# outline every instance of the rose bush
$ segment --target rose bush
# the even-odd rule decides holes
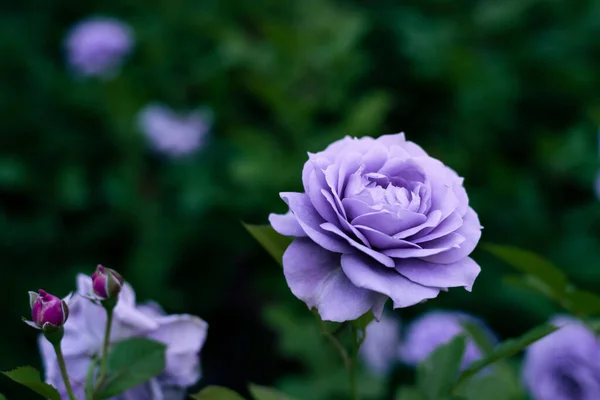
[[[437,296],[440,290],[461,286],[470,291],[481,268],[469,256],[481,237],[481,227],[476,213],[470,208],[467,194],[462,184],[463,180],[451,169],[429,155],[415,143],[405,140],[404,133],[372,138],[345,138],[333,143],[320,153],[310,154],[301,174],[305,193],[284,192],[280,194],[291,210],[283,215],[271,214],[269,220],[274,229],[281,234],[296,237],[283,256],[284,272],[290,290],[310,308],[316,308],[324,320],[338,321],[353,320],[372,309],[377,319],[381,316],[386,299],[392,298],[394,308],[406,307]]]

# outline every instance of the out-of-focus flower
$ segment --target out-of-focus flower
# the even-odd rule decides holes
[[[185,395],[185,388],[195,384],[200,377],[199,353],[205,341],[208,327],[204,321],[197,317],[189,315],[168,315],[155,303],[136,305],[135,294],[131,286],[126,282],[122,288],[114,313],[114,318],[111,333],[111,344],[130,337],[146,337],[166,344],[166,370],[156,378],[113,398],[120,400],[183,400]],[[71,316],[64,326],[65,334],[61,344],[70,378],[77,398],[84,398],[84,383],[91,356],[101,355],[106,319],[106,312],[103,307],[81,296],[75,296],[71,303]],[[40,338],[40,346],[46,374],[46,381],[56,387],[62,395],[66,396],[55,355],[51,346]],[[87,294],[92,291],[92,279],[80,273],[77,278],[77,293]]]
[[[166,106],[158,103],[152,103],[143,108],[138,115],[138,124],[142,132],[148,140],[152,148],[159,152],[173,157],[182,156],[193,153],[201,147],[204,143],[206,134],[210,131],[210,117],[206,112],[196,111],[185,114],[175,112]]]
[[[476,213],[470,207],[462,179],[451,169],[429,155],[416,144],[405,140],[404,133],[374,138],[367,137],[359,139],[347,137],[335,142],[319,153],[310,154],[302,173],[304,193],[287,192],[279,194],[291,210],[285,215],[271,214],[269,219],[274,229],[281,234],[296,237],[283,256],[284,272],[288,284],[294,295],[305,302],[309,308],[316,307],[324,320],[338,321],[353,320],[372,309],[377,319],[381,316],[386,299],[392,298],[394,308],[410,306],[437,296],[440,290],[461,286],[470,290],[480,271],[478,264],[468,257],[480,239],[481,227]]]
[[[106,268],[101,265],[98,265],[96,270],[91,276],[94,295],[99,299],[103,300],[116,297],[120,292],[123,285],[124,281],[120,274],[110,268]]]
[[[118,71],[124,59],[131,51],[133,47],[133,35],[130,27],[117,19],[105,17],[91,17],[77,23],[72,27],[65,40],[65,45],[68,62],[76,74],[86,76],[110,77]]]
[[[384,314],[380,321],[373,320],[367,327],[365,339],[360,349],[360,355],[369,369],[376,375],[382,376],[387,374],[399,359],[400,341],[400,321],[392,315]]]
[[[461,324],[461,321],[466,321],[477,324],[488,334],[488,339],[493,342],[496,342],[496,338],[483,322],[472,316],[460,312],[448,311],[431,311],[415,319],[408,327],[402,346],[401,353],[401,357],[404,362],[409,365],[417,365],[425,359],[437,348],[441,345],[449,342],[455,337],[461,334],[466,334]],[[467,338],[467,343],[466,350],[464,354],[461,367],[465,368],[474,361],[481,358],[482,354],[480,350],[471,338]]]
[[[29,321],[24,321],[31,326],[46,331],[54,331],[65,324],[69,316],[69,308],[66,301],[48,293],[40,289],[37,293],[30,291],[29,294],[32,317],[33,322]]]
[[[534,400],[596,400],[600,398],[600,343],[594,333],[580,322],[569,317],[558,316],[552,320],[553,324],[561,327],[559,330],[530,345],[526,350],[523,365],[523,378]]]

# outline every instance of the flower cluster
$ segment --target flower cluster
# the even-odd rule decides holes
[[[477,324],[486,335],[491,344],[497,342],[495,335],[481,320],[471,315],[462,312],[434,310],[421,315],[410,323],[401,335],[399,321],[391,316],[385,314],[381,321],[374,321],[367,326],[366,338],[360,353],[371,371],[378,375],[383,375],[389,372],[392,366],[399,362],[412,366],[416,366],[427,358],[436,348],[451,341],[454,337],[466,333],[461,323],[466,322]],[[463,369],[481,357],[482,353],[470,336],[467,340],[467,346],[462,362]]]
[[[481,268],[469,256],[480,239],[481,227],[477,215],[469,205],[462,179],[451,169],[429,155],[415,143],[406,140],[403,133],[373,138],[354,139],[347,137],[332,144],[323,151],[309,156],[302,173],[304,193],[286,192],[280,194],[291,210],[285,215],[272,214],[269,219],[274,229],[281,234],[296,237],[283,256],[284,272],[290,290],[310,308],[316,308],[323,319],[334,321],[354,320],[370,310],[379,318],[387,299],[392,298],[394,308],[405,307],[436,297],[440,291],[460,285],[470,291]]]
[[[133,288],[114,270],[100,266],[91,277],[81,274],[77,275],[77,294],[67,302],[40,290],[39,295],[30,291],[34,325],[46,331],[61,329],[60,345],[73,395],[78,399],[85,398],[85,380],[93,357],[102,357],[107,320],[107,303],[112,313],[109,347],[127,338],[142,337],[166,344],[166,367],[160,375],[115,397],[115,399],[184,399],[186,388],[198,382],[200,375],[199,353],[206,339],[208,324],[199,318],[191,315],[167,315],[158,304],[151,302],[137,305]],[[69,398],[69,388],[65,385],[55,347],[57,343],[46,340],[47,334],[39,338],[39,344],[44,364],[47,382],[57,388],[63,398]]]
[[[76,75],[87,77],[97,77],[105,79],[114,78],[118,73],[128,54],[132,52],[134,45],[134,39],[132,29],[129,25],[114,18],[104,17],[90,17],[79,22],[70,30],[65,40],[65,47],[67,55],[67,62]],[[178,157],[191,154],[202,147],[211,124],[211,119],[209,113],[198,110],[187,113],[179,113],[162,104],[156,103],[149,103],[138,112],[137,123],[138,127],[147,140],[152,149],[167,156]]]

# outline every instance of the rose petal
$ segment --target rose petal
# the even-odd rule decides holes
[[[422,231],[415,235],[410,239],[414,243],[420,243],[427,242],[431,240],[437,239],[450,233],[454,232],[462,226],[463,222],[463,218],[456,212],[451,214],[438,225],[430,230],[427,234],[423,235],[425,231]]]
[[[273,213],[269,215],[269,221],[274,230],[283,235],[288,236],[304,237],[307,236],[306,234],[298,222],[294,215],[291,211],[285,214],[275,214]]]
[[[372,248],[380,250],[400,248],[415,248],[419,249],[422,248],[418,245],[405,240],[400,239],[396,239],[388,235],[373,229],[369,227],[359,225],[355,227],[362,232],[369,242]]]
[[[426,221],[427,217],[421,214],[406,210],[400,210],[396,212],[391,212],[387,210],[382,210],[380,211],[372,212],[358,216],[350,222],[355,226],[359,225],[366,226],[389,235],[394,235],[396,234],[418,226]]]
[[[283,256],[284,272],[288,285],[294,295],[306,303],[309,308],[316,307],[324,320],[340,322],[356,319],[374,307],[378,312],[382,300],[380,295],[374,292],[356,287],[348,279],[344,274],[340,266],[340,259],[339,255],[329,252],[308,239],[298,238],[289,246]]]
[[[303,193],[288,192],[284,192],[279,195],[288,205],[296,217],[304,232],[315,242],[326,249],[330,251],[341,253],[350,250],[349,246],[339,239],[322,230],[320,226],[324,221],[320,215],[316,212],[307,195]]]
[[[338,212],[336,205],[331,193],[326,192],[323,188],[322,193],[327,200],[333,209],[336,214],[337,219],[340,227],[342,227],[347,233],[358,237],[363,244],[368,247],[371,247],[368,241],[364,235],[357,229],[346,220],[345,217]]]
[[[203,345],[206,339],[208,324],[199,318],[194,316],[184,314],[159,317],[155,320],[159,325],[158,329],[150,333],[148,337],[167,345],[166,363],[166,367],[165,371],[169,376],[170,381],[176,383],[181,386],[191,386],[200,378],[199,363],[199,352]]]
[[[427,286],[436,287],[454,287],[463,286],[467,291],[471,291],[473,284],[481,269],[475,261],[468,257],[451,264],[436,264],[417,259],[405,259],[396,261],[396,270],[405,277],[416,283]]]
[[[455,233],[459,234],[467,239],[457,248],[453,248],[438,254],[422,258],[424,260],[430,262],[442,264],[450,264],[458,261],[469,255],[473,251],[481,236],[481,226],[477,214],[469,207],[463,218],[463,224]]]
[[[379,143],[375,143],[362,157],[361,161],[361,165],[364,165],[364,169],[365,173],[376,172],[384,165],[388,158],[388,151],[386,147]]]
[[[396,271],[391,269],[383,268],[375,263],[371,262],[368,258],[354,254],[344,254],[341,258],[341,263],[343,271],[353,284],[359,287],[375,291],[384,294],[392,299],[394,303],[394,308],[400,308],[410,306],[418,303],[424,300],[436,297],[439,293],[439,289],[420,285],[409,280]]]
[[[330,190],[325,179],[324,173],[320,169],[316,169],[309,175],[309,185],[305,189],[311,203],[322,217],[327,221],[331,221],[337,219],[334,210],[322,193],[324,189]]]
[[[321,228],[329,232],[335,233],[337,235],[343,238],[353,247],[360,250],[365,254],[370,256],[382,264],[391,268],[394,266],[394,261],[389,257],[379,252],[369,248],[359,243],[354,239],[350,237],[342,231],[336,226],[330,223],[325,223],[321,225]]]
[[[458,246],[466,240],[464,237],[456,233],[451,233],[445,236],[426,243],[429,247],[421,246],[424,248],[399,248],[381,251],[382,253],[394,258],[416,258],[425,257],[440,253]]]
[[[424,222],[419,225],[413,227],[405,230],[400,231],[392,236],[398,239],[405,239],[410,237],[418,233],[424,229],[437,226],[440,223],[442,214],[440,210],[435,210],[429,214]]]

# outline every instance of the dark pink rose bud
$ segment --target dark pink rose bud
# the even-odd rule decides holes
[[[103,265],[98,265],[97,270],[92,275],[93,292],[100,300],[104,300],[117,297],[120,292],[123,285],[124,281],[120,274],[113,270],[102,266]]]
[[[30,304],[32,312],[32,318],[35,325],[36,326],[45,331],[51,331],[63,326],[68,319],[69,311],[67,304],[65,301],[40,289],[37,293],[29,291],[30,300]]]

